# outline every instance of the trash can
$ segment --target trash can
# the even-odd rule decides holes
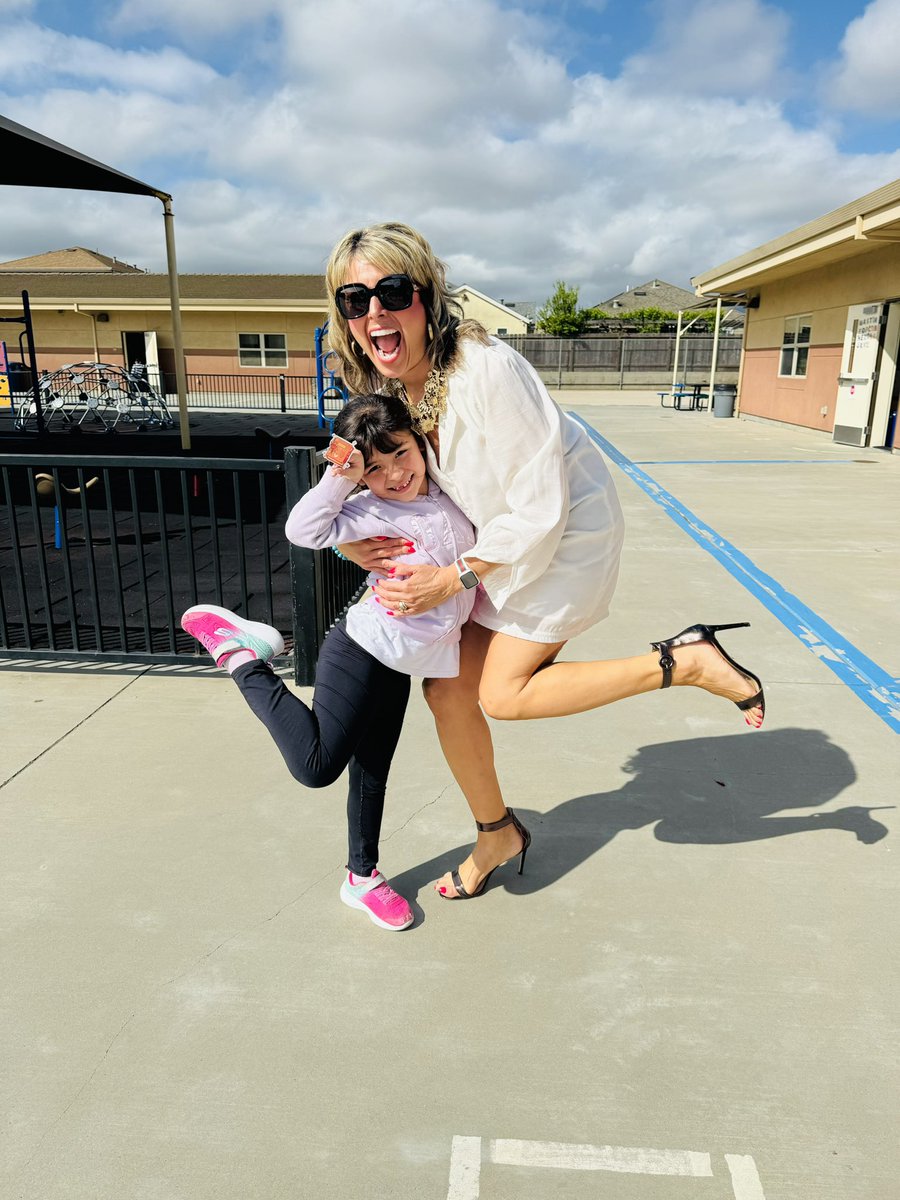
[[[713,408],[715,417],[733,417],[737,390],[736,384],[715,384],[713,391]]]

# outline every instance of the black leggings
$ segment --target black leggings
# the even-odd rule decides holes
[[[350,775],[347,808],[349,852],[348,868],[356,874],[369,876],[378,864],[378,848],[388,774],[402,726],[410,690],[410,678],[383,665],[350,638],[342,621],[329,632],[319,652],[312,710],[293,694],[265,663],[257,661],[239,666],[232,675],[250,707],[270,732],[293,777],[309,788],[331,785],[349,764]]]

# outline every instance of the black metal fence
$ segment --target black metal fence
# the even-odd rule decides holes
[[[183,609],[199,601],[213,603],[293,633],[295,677],[299,684],[311,684],[320,640],[360,588],[364,574],[330,553],[290,548],[283,533],[288,501],[285,491],[285,463],[273,460],[126,457],[86,460],[71,456],[4,455],[0,460],[0,657],[170,663],[210,661],[178,624]],[[313,448],[295,448],[291,453],[291,494],[318,476]],[[293,602],[292,573],[298,585],[299,610]]]
[[[244,410],[292,412],[301,411],[315,412],[317,408],[317,390],[315,377],[283,375],[264,376],[259,375],[197,374],[187,374],[186,384],[188,407],[210,409],[239,407]],[[170,407],[177,407],[177,388],[174,376],[164,375],[157,380],[151,376],[150,382],[165,396]],[[343,403],[343,398],[330,398],[326,397],[326,407],[336,412]]]

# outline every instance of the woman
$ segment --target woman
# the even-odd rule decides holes
[[[606,616],[616,582],[623,529],[621,511],[606,463],[581,426],[562,413],[525,359],[466,319],[446,283],[445,269],[421,234],[401,223],[386,223],[348,233],[333,250],[327,267],[330,343],[343,360],[343,377],[351,391],[387,390],[403,396],[426,442],[429,474],[476,526],[477,544],[452,566],[404,565],[398,542],[342,544],[340,551],[364,567],[389,575],[375,586],[379,600],[400,618],[424,612],[465,588],[481,585],[470,621],[464,626],[458,678],[425,681],[425,692],[447,761],[475,816],[478,838],[469,859],[434,885],[449,900],[481,895],[493,869],[527,849],[528,833],[507,811],[494,769],[492,743],[484,713],[502,720],[570,715],[669,685],[693,685],[734,701],[754,728],[762,724],[765,703],[760,681],[728,656],[714,637],[720,627],[695,626],[668,640],[650,643],[657,652],[611,661],[560,663],[555,660],[567,641]]]

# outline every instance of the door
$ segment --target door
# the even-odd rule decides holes
[[[882,320],[884,305],[880,302],[849,307],[838,385],[833,440],[843,444],[862,446],[867,444],[870,427],[870,417],[881,342]]]
[[[160,390],[160,369],[159,364],[157,335],[156,331],[125,331],[123,335],[123,346],[126,369],[131,370],[137,363],[146,368],[147,379],[153,388]]]

